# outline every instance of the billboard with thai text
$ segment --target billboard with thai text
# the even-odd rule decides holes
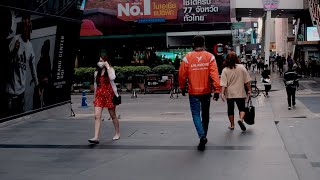
[[[98,12],[108,13],[114,16],[123,21],[143,23],[168,22],[171,23],[203,23],[226,22],[230,22],[230,0],[88,0],[86,6],[85,10],[90,11],[96,13],[98,9],[103,9],[106,11],[100,11]]]

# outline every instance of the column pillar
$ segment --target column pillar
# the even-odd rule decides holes
[[[266,17],[264,25],[265,31],[264,45],[265,57],[265,64],[268,65],[269,65],[270,49],[271,32],[271,11],[267,11]]]

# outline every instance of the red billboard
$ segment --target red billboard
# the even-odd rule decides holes
[[[119,19],[123,21],[146,22],[160,22],[171,21],[174,23],[201,23],[224,22],[230,22],[230,0],[88,0],[86,6],[86,10],[99,9],[104,9],[112,15],[114,15]]]
[[[167,19],[165,20],[177,19],[178,11],[178,6],[179,4],[174,0],[153,0],[151,3],[151,0],[143,0],[141,1],[136,1],[125,3],[119,3],[117,7],[117,17],[122,20],[127,21],[135,21],[139,19],[160,18]]]

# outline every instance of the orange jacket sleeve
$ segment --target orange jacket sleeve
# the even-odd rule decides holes
[[[179,70],[179,88],[181,89],[185,89],[186,87],[186,80],[188,76],[188,63],[186,59],[185,57],[181,64]]]
[[[221,89],[220,82],[218,69],[215,57],[212,54],[212,57],[210,61],[209,67],[210,69],[210,76],[213,82],[213,92],[216,93],[220,93],[221,91]]]

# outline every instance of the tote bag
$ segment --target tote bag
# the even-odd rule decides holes
[[[245,114],[244,121],[247,123],[245,124],[251,125],[255,124],[255,108],[252,103],[251,97],[249,97],[247,102],[246,103]]]

